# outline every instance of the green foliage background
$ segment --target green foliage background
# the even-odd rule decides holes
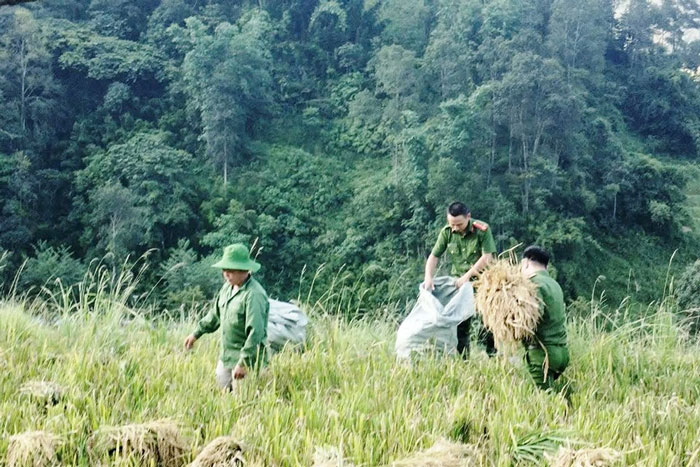
[[[314,298],[341,281],[350,292],[344,303],[354,315],[411,297],[448,202],[459,198],[492,227],[500,251],[519,243],[539,243],[552,251],[557,275],[571,301],[605,289],[607,299],[646,302],[671,289],[666,267],[675,250],[671,275],[695,261],[699,247],[697,199],[698,162],[700,155],[700,41],[690,41],[688,31],[698,27],[698,6],[690,2],[633,0],[625,7],[603,0],[423,0],[140,1],[106,0],[63,0],[0,8],[0,250],[5,251],[0,281],[7,289],[28,257],[18,286],[23,290],[78,282],[94,259],[118,269],[143,253],[153,265],[141,278],[141,289],[158,309],[205,302],[215,291],[219,276],[207,267],[223,245],[236,241],[255,243],[263,282],[273,296]]]

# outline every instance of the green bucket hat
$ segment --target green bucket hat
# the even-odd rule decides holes
[[[216,263],[212,265],[212,267],[221,269],[244,270],[252,272],[256,272],[260,269],[261,265],[252,259],[250,258],[248,249],[244,244],[237,243],[225,247],[223,251],[222,259]]]

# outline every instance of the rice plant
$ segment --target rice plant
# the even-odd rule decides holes
[[[218,351],[218,335],[204,337],[190,353],[182,350],[182,340],[193,328],[196,315],[153,321],[143,317],[148,312],[132,306],[133,278],[116,279],[98,274],[68,299],[36,300],[10,296],[0,304],[0,464],[18,459],[17,437],[25,433],[48,433],[40,451],[61,465],[89,466],[104,463],[120,465],[187,465],[204,452],[214,452],[255,465],[308,466],[322,458],[334,465],[412,465],[411,460],[440,457],[460,465],[543,465],[556,456],[560,449],[603,449],[621,465],[683,466],[697,464],[700,454],[700,348],[676,319],[667,302],[654,305],[647,316],[603,327],[599,318],[576,318],[569,323],[572,362],[562,377],[561,392],[537,391],[524,368],[504,357],[490,358],[475,348],[468,360],[428,355],[409,366],[397,364],[393,350],[397,320],[382,312],[351,320],[331,312],[340,304],[353,302],[330,290],[324,303],[301,304],[313,321],[309,339],[303,352],[287,349],[274,356],[268,369],[244,382],[233,395],[218,391],[213,377]],[[55,403],[39,403],[27,393],[33,382],[44,381],[62,389]],[[221,437],[233,443],[207,451],[205,447]]]

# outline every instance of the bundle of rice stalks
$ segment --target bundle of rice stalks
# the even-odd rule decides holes
[[[15,435],[9,438],[9,444],[7,450],[7,467],[33,467],[56,466],[59,464],[56,454],[56,450],[60,442],[58,437],[50,433],[42,431],[32,431]]]
[[[555,456],[549,457],[550,466],[555,467],[607,467],[618,461],[621,457],[621,453],[615,450],[607,448],[576,449],[567,448],[562,446]]]
[[[478,465],[477,449],[473,445],[456,443],[441,439],[436,442],[431,448],[417,453],[408,458],[393,462],[392,467],[406,466],[409,467],[465,467]]]
[[[194,460],[189,467],[227,467],[242,466],[246,464],[243,454],[246,448],[231,436],[222,436],[215,439],[204,447],[204,448]]]
[[[541,317],[536,284],[521,274],[520,267],[512,255],[509,259],[499,259],[491,263],[482,273],[474,285],[476,290],[475,299],[476,311],[481,314],[485,327],[492,332],[497,346],[501,348],[505,345],[512,345],[519,341],[530,338],[534,335],[538,323]]]
[[[96,463],[108,457],[115,457],[131,459],[142,465],[148,465],[152,464],[165,467],[182,465],[182,459],[188,445],[182,435],[178,424],[170,420],[157,420],[141,424],[131,424],[118,427],[105,427],[94,433],[89,442],[90,453]]]
[[[61,386],[55,383],[47,381],[31,381],[22,385],[19,390],[21,394],[25,395],[45,405],[56,405],[61,399],[65,391]]]

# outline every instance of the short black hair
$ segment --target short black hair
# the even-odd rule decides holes
[[[546,267],[548,264],[550,259],[550,255],[541,247],[536,245],[530,245],[524,250],[523,254],[523,258],[530,259],[528,260],[534,261]]]
[[[454,217],[462,215],[466,216],[470,214],[470,211],[464,203],[458,201],[454,201],[449,205],[447,210],[449,214]]]

